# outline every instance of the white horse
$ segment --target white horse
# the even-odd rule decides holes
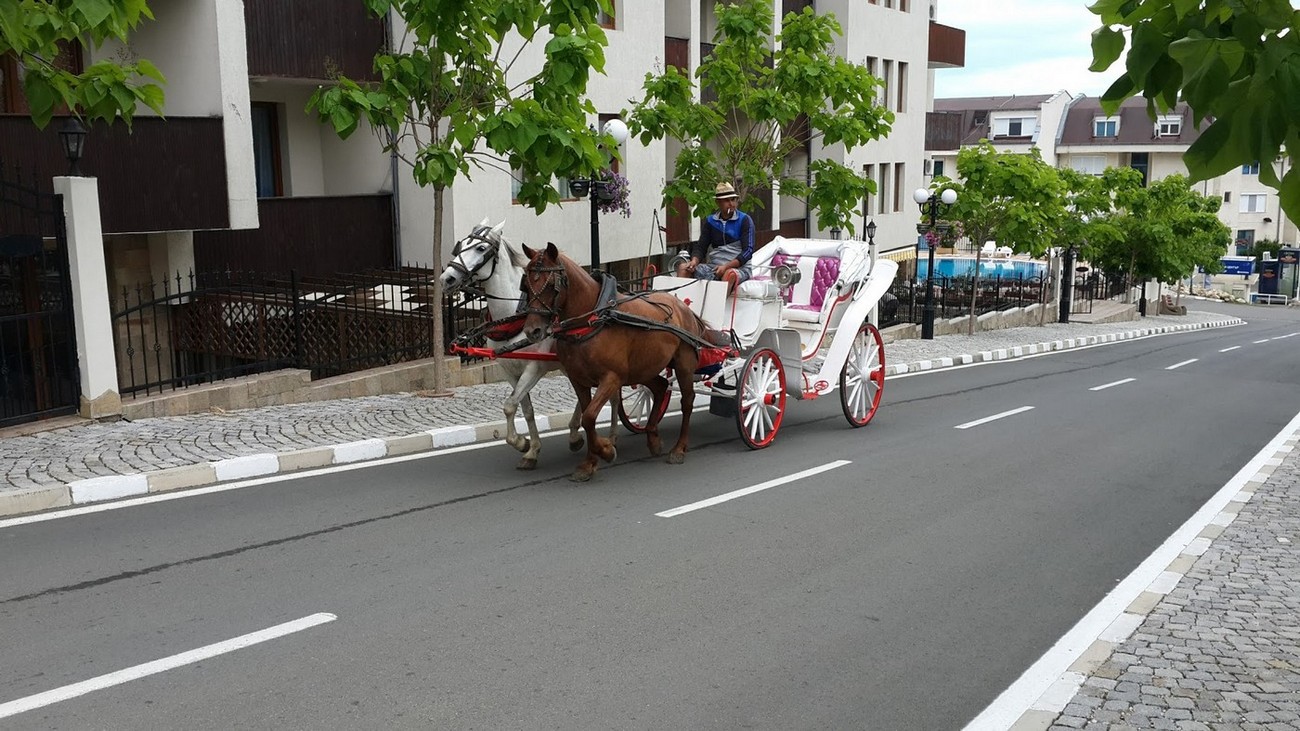
[[[518,311],[524,270],[529,261],[521,249],[510,242],[502,233],[504,221],[491,228],[485,218],[470,234],[456,243],[452,253],[452,260],[441,275],[445,291],[451,293],[468,286],[480,287],[486,295],[488,311],[492,322],[508,318]],[[501,358],[497,361],[514,390],[503,404],[507,432],[504,440],[523,454],[517,469],[535,469],[540,448],[540,437],[529,392],[546,373],[559,368],[557,361]],[[584,447],[584,441],[580,431],[582,411],[576,407],[569,423],[569,449],[576,452]],[[506,340],[487,340],[488,346],[495,349],[527,341],[521,332]],[[529,434],[526,438],[517,432],[514,415],[521,404]],[[547,338],[538,350],[553,350],[553,341]]]

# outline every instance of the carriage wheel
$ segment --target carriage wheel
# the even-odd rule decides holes
[[[839,379],[839,392],[843,412],[850,425],[856,428],[864,426],[871,421],[879,406],[885,379],[885,369],[883,341],[878,329],[870,323],[864,323],[855,336]]]
[[[786,401],[786,384],[784,371],[779,358],[774,351],[764,348],[756,351],[747,358],[743,366],[737,387],[736,423],[742,439],[750,449],[761,449],[769,445],[775,437],[782,420]]]
[[[641,434],[646,432],[654,404],[652,391],[646,385],[624,385],[620,390],[620,397],[617,406],[618,417],[624,426],[634,434]],[[669,381],[665,396],[659,409],[658,418],[662,419],[668,408],[672,393],[672,378],[668,377]]]

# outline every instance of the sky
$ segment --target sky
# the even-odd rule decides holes
[[[1090,39],[1092,31],[1099,26],[1098,18],[1086,9],[1093,0],[939,0],[937,21],[966,31],[966,66],[961,69],[938,69],[935,74],[935,98],[975,96],[1049,94],[1064,89],[1075,95],[1100,96],[1122,69],[1122,58],[1105,73],[1098,74],[1087,71],[1091,61]]]

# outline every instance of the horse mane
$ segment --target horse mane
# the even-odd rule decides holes
[[[530,261],[526,254],[523,252],[522,247],[515,244],[502,233],[498,234],[500,239],[501,247],[507,252],[510,262],[516,267],[520,269],[526,269]]]

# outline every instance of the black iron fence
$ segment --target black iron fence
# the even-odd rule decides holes
[[[924,312],[927,284],[933,287],[933,299],[936,318],[951,318],[970,314],[973,299],[975,315],[1024,307],[1037,303],[1044,303],[1051,299],[1052,280],[1049,274],[1028,275],[1023,273],[1012,276],[997,275],[980,277],[977,283],[973,277],[935,277],[933,281],[896,279],[889,291],[899,301],[894,322],[884,324],[921,323]]]
[[[315,379],[445,354],[447,342],[484,321],[483,301],[456,295],[443,299],[444,345],[433,347],[433,270],[407,267],[322,278],[230,272],[178,275],[164,281],[123,288],[115,300],[113,318],[121,393],[140,395],[283,368],[309,369]]]

